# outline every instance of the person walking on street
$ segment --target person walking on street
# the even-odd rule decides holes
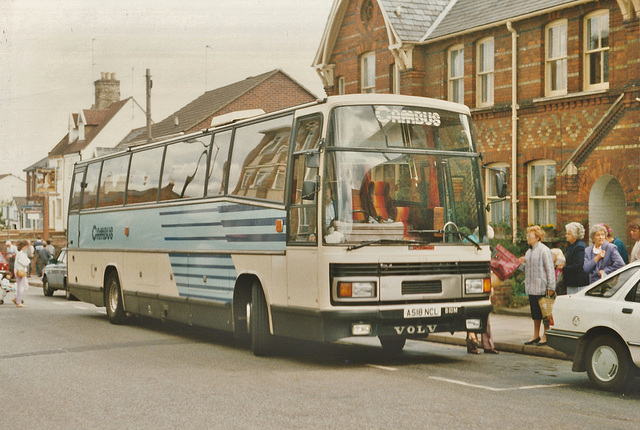
[[[633,240],[634,240],[634,245],[631,254],[629,258],[629,263],[640,259],[640,218],[634,220],[629,223],[629,230]]]
[[[566,294],[574,294],[589,284],[588,275],[583,269],[586,245],[583,241],[585,230],[583,226],[577,222],[571,222],[565,226],[565,237],[569,244],[566,253],[566,261],[564,266],[557,266],[562,269],[563,279],[566,289]]]
[[[17,307],[24,307],[23,302],[23,298],[24,294],[29,287],[28,278],[28,268],[30,264],[30,260],[27,254],[27,250],[29,245],[27,241],[20,241],[17,247],[19,251],[16,256],[15,264],[16,286],[16,297],[12,300]]]
[[[547,344],[546,335],[549,325],[548,320],[544,320],[544,331],[540,335],[540,329],[543,324],[543,318],[542,311],[539,304],[539,299],[543,297],[547,294],[555,294],[555,271],[552,254],[549,248],[541,242],[545,238],[545,233],[538,225],[527,227],[527,233],[526,238],[530,248],[526,253],[525,256],[520,258],[522,264],[518,270],[525,270],[525,291],[528,295],[533,323],[533,337],[524,345],[534,345],[543,346]]]
[[[589,274],[589,283],[593,283],[618,269],[624,266],[624,262],[621,257],[616,246],[606,241],[606,237],[607,233],[606,228],[600,224],[593,226],[590,230],[590,236],[593,244],[585,250],[585,256],[583,268],[585,272]]]

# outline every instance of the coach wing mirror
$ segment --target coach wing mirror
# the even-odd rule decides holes
[[[494,171],[495,177],[495,183],[496,191],[495,195],[499,198],[505,198],[507,194],[507,184],[506,173],[501,170]]]
[[[302,200],[314,200],[317,192],[317,182],[315,181],[304,181],[302,187]]]

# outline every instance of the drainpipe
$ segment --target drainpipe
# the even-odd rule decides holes
[[[517,99],[517,41],[518,35],[516,31],[512,26],[511,20],[506,23],[508,31],[512,34],[512,101],[511,105],[512,111],[512,117],[511,121],[512,125],[511,171],[512,185],[511,207],[512,221],[512,241],[516,244],[517,232],[517,205],[518,201],[517,196],[517,144],[518,116],[517,112],[518,108]]]

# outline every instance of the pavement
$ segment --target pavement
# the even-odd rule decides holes
[[[524,345],[525,341],[531,339],[533,331],[533,324],[528,306],[520,308],[495,307],[489,318],[495,347],[498,351],[515,353],[552,358],[556,359],[571,360],[572,358],[561,352],[553,349],[548,346]],[[431,333],[426,341],[455,345],[466,346],[466,332],[457,332],[452,335],[448,333]],[[30,288],[42,288],[41,278],[33,275],[29,277]]]
[[[533,334],[533,320],[531,319],[529,307],[514,309],[510,308],[494,307],[494,311],[490,315],[489,320],[495,347],[499,351],[509,352],[530,355],[567,360],[572,360],[572,358],[561,352],[553,349],[548,346],[524,345],[524,342],[530,340]],[[434,333],[429,335],[428,340],[434,342],[466,346],[466,333],[462,332],[457,332],[452,335],[448,333]],[[478,350],[483,350],[480,346]]]

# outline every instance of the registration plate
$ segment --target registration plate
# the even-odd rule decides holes
[[[415,318],[420,318],[437,317],[441,316],[441,306],[427,306],[422,305],[418,306],[405,307],[404,312],[404,319]]]
[[[457,315],[460,308],[455,306],[435,306],[416,305],[410,306],[404,308],[404,319],[417,318],[422,318],[439,317],[443,315]]]

